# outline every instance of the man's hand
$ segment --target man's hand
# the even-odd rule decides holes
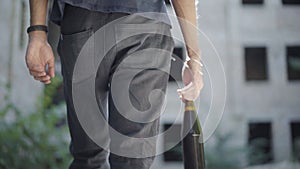
[[[182,72],[182,76],[183,82],[185,86],[181,89],[178,89],[177,91],[180,96],[181,99],[184,100],[191,100],[193,101],[197,99],[200,94],[200,92],[204,85],[203,82],[203,76],[202,69],[203,65],[201,64],[200,60],[192,58],[184,63],[184,66]]]
[[[179,95],[182,100],[196,100],[199,95],[202,88],[203,88],[202,69],[202,65],[200,61],[200,52],[198,40],[197,20],[196,13],[196,9],[195,0],[172,0],[172,3],[177,16],[187,49],[188,55],[190,59],[184,64],[182,75],[184,84],[187,85],[183,88],[178,90],[177,91]]]
[[[29,41],[26,54],[26,63],[30,73],[34,78],[34,79],[46,84],[52,83],[51,82],[51,77],[52,79],[55,75],[54,57],[52,49],[50,45],[48,44],[47,39],[46,33],[42,31],[34,31],[29,33]]]

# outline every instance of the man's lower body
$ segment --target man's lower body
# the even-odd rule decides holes
[[[156,141],[155,137],[159,132],[159,117],[163,102],[168,80],[171,57],[171,53],[175,44],[170,33],[170,26],[138,15],[131,15],[123,13],[106,13],[89,11],[81,8],[66,5],[64,13],[64,17],[61,23],[61,36],[58,48],[62,64],[62,72],[64,80],[64,89],[67,106],[67,115],[71,138],[70,151],[74,159],[69,169],[149,169],[155,157]],[[93,44],[90,50],[95,51],[104,50],[93,55],[103,55],[101,62],[95,73],[95,91],[93,91],[97,100],[98,107],[104,117],[106,117],[108,126],[100,127],[96,124],[95,128],[96,132],[104,133],[108,146],[99,144],[95,138],[85,129],[80,120],[75,108],[77,103],[74,102],[72,90],[74,77],[74,70],[78,61],[78,57],[89,39],[99,30],[102,30],[101,36],[104,39],[96,39],[92,40]],[[106,45],[105,41],[115,42],[114,46],[105,52]],[[113,135],[114,132],[126,137],[135,139],[129,141]],[[116,22],[110,26],[106,27],[106,25],[112,22]],[[136,33],[135,30],[144,31],[144,33]],[[136,139],[144,139],[144,141],[133,141]],[[88,59],[94,56],[83,56]]]

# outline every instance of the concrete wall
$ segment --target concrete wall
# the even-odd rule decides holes
[[[291,120],[300,120],[300,107],[298,103],[300,102],[300,81],[290,82],[287,80],[285,47],[292,44],[296,45],[300,45],[300,21],[298,17],[300,13],[299,6],[283,6],[279,0],[266,0],[264,5],[260,6],[241,6],[240,1],[228,1],[227,5],[230,5],[228,10],[229,12],[227,20],[230,22],[227,31],[229,38],[227,43],[229,52],[227,63],[228,74],[228,82],[232,82],[232,88],[230,84],[227,89],[232,91],[228,93],[232,103],[227,106],[231,107],[228,111],[228,115],[239,117],[242,121],[232,128],[240,127],[240,137],[241,143],[246,144],[247,140],[247,122],[252,121],[270,121],[272,124],[273,146],[275,161],[288,160],[290,156],[291,145],[289,124]],[[267,57],[269,80],[261,82],[248,82],[244,80],[244,57],[243,46],[253,46],[262,45],[267,47]]]

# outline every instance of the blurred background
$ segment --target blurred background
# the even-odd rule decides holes
[[[217,56],[212,50],[208,50],[212,44],[218,53],[224,67],[226,82],[226,102],[224,111],[222,104],[216,104],[224,112],[221,121],[216,121],[217,129],[205,143],[205,150],[207,169],[299,169],[300,153],[300,0],[199,0],[197,4],[199,28],[212,43],[200,38],[203,62]],[[64,100],[62,78],[60,74],[60,60],[56,52],[57,41],[60,33],[57,26],[49,21],[49,41],[56,54],[56,67],[57,75],[51,85],[44,85],[35,81],[29,75],[25,62],[25,54],[28,40],[26,30],[29,25],[29,5],[28,0],[0,0],[0,47],[1,51],[0,56],[0,169],[56,169],[67,168],[71,158],[68,152],[69,136],[66,124],[66,110]],[[171,71],[173,76],[169,81],[166,108],[161,118],[161,131],[165,130],[173,125],[172,137],[165,138],[159,142],[158,149],[169,149],[157,157],[152,169],[183,169],[181,145],[179,141],[183,108],[176,92],[178,86],[174,79],[180,79],[182,64],[178,59],[172,63]],[[211,112],[213,88],[211,89],[209,75],[214,75],[218,65],[211,65],[205,68],[204,76],[205,84],[200,99],[197,103],[200,120],[204,127],[209,113],[214,114],[214,108]],[[175,57],[184,59],[186,55],[177,21],[172,18],[173,27],[172,34],[181,37],[176,40],[176,46],[173,52]],[[169,14],[174,13],[168,0],[166,0]],[[48,2],[51,11],[52,0]]]

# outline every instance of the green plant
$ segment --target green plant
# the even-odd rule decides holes
[[[61,123],[65,118],[65,104],[53,105],[52,102],[52,98],[55,93],[57,86],[61,84],[61,78],[55,78],[52,84],[45,87],[45,93],[40,98],[41,104],[37,104],[36,111],[31,113],[23,112],[10,102],[9,97],[6,97],[6,105],[0,111],[0,169],[22,169],[26,168],[35,169],[56,169],[67,168],[70,162],[70,157],[68,150],[69,135],[66,125],[61,125]]]
[[[268,140],[264,138],[255,138],[251,143],[248,148],[248,161],[249,165],[257,165],[261,164],[270,163],[272,160],[272,153],[267,151],[268,147],[270,143],[269,140]]]
[[[233,147],[228,144],[231,140],[233,133],[227,133],[223,134],[217,133],[215,134],[216,140],[216,141],[214,145],[210,147],[206,147],[205,151],[206,165],[208,169],[240,169],[242,166],[241,157],[245,151],[245,148],[241,147]]]

